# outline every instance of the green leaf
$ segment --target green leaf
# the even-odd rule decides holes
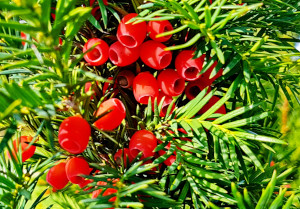
[[[257,135],[244,132],[232,131],[231,133],[232,135],[247,139],[259,141],[264,142],[266,142],[280,144],[286,145],[287,143],[285,141],[277,139],[273,137]]]
[[[251,124],[255,124],[253,123],[259,120],[261,120],[269,116],[271,114],[267,112],[265,112],[254,116],[252,116],[248,118],[243,119],[232,122],[226,123],[222,125],[222,127],[227,129],[231,129],[247,125]]]

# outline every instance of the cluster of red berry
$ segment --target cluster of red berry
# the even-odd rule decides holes
[[[165,50],[166,46],[162,42],[167,42],[171,37],[171,35],[157,38],[157,35],[164,32],[174,30],[171,24],[168,20],[158,21],[142,22],[138,23],[134,22],[129,22],[138,14],[132,13],[125,16],[121,21],[118,27],[117,34],[118,41],[109,46],[105,41],[97,38],[89,39],[83,48],[84,58],[89,65],[94,66],[104,65],[108,59],[115,65],[121,67],[127,66],[133,64],[140,58],[143,63],[149,67],[160,71],[156,79],[150,71],[139,72],[136,76],[131,70],[124,70],[119,73],[116,78],[116,82],[123,88],[131,88],[133,91],[133,95],[137,102],[143,104],[148,104],[149,98],[153,102],[156,97],[158,104],[164,97],[163,106],[160,114],[161,118],[165,116],[167,109],[173,98],[180,95],[185,91],[186,97],[191,100],[202,90],[207,87],[210,92],[210,86],[222,73],[222,69],[211,79],[210,74],[217,64],[216,62],[204,73],[200,75],[202,69],[205,61],[205,54],[198,58],[194,59],[195,50],[182,50],[175,58],[174,64],[176,69],[167,68],[172,62],[172,53]],[[89,123],[81,117],[75,116],[66,119],[62,122],[59,128],[58,138],[60,146],[65,150],[73,154],[80,154],[85,150],[88,144],[91,133],[91,129]],[[92,181],[84,179],[81,175],[89,175],[91,171],[88,162],[81,157],[74,157],[65,162],[61,162],[50,169],[47,175],[47,181],[56,189],[61,189],[65,187],[69,181],[82,187]],[[139,130],[134,133],[129,142],[129,147],[116,151],[114,158],[118,164],[123,159],[125,168],[127,160],[130,162],[137,157],[140,152],[142,153],[141,159],[155,157],[154,149],[160,142],[151,131],[145,130]],[[111,98],[101,103],[99,108],[95,113],[95,117],[100,117],[92,124],[98,129],[104,131],[111,131],[118,127],[126,116],[126,110],[122,101],[116,98]],[[209,103],[201,109],[199,113],[203,113],[220,99],[217,97],[213,96]],[[175,161],[176,152],[163,162],[169,166]],[[89,91],[92,86],[90,82],[85,85],[85,92]],[[224,105],[216,113],[227,113]],[[165,155],[165,150],[159,150],[158,155]],[[104,93],[108,87],[107,82],[102,89]],[[164,148],[170,150],[170,143]],[[179,130],[184,134],[186,133],[183,129]],[[148,35],[151,40],[145,40]],[[110,194],[114,192],[105,190]],[[96,192],[92,197],[97,197]],[[115,89],[115,95],[119,92]],[[110,76],[109,80],[114,79]],[[191,140],[185,138],[182,140]],[[173,105],[172,110],[176,107]]]

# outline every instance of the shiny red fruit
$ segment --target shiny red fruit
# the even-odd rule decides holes
[[[157,98],[157,104],[158,106],[164,96],[164,100],[162,106],[161,112],[159,114],[160,117],[165,117],[166,114],[170,104],[172,101],[173,100],[172,97],[169,96],[164,94],[163,92],[159,92],[159,94]],[[175,104],[173,104],[172,107],[170,114],[172,113],[175,108]],[[153,104],[153,108],[154,110],[154,106]]]
[[[128,88],[132,87],[134,78],[135,78],[135,76],[133,72],[129,70],[124,70],[122,71],[118,74],[117,79],[116,78],[118,84],[123,88]]]
[[[216,103],[220,100],[219,97],[215,96],[212,96],[208,103],[202,107],[198,113],[199,114],[203,114],[208,110]],[[217,113],[222,114],[226,114],[226,109],[225,105],[222,105],[219,109],[214,112],[215,114]]]
[[[23,32],[21,32],[21,39],[26,40],[27,39],[27,35]],[[22,45],[25,46],[26,42],[22,41]]]
[[[94,124],[98,129],[106,131],[110,131],[118,127],[126,116],[126,110],[124,104],[119,99],[115,98],[111,98],[101,104],[97,112],[96,113],[96,117],[101,116],[99,115],[105,114],[105,115],[98,119]]]
[[[89,39],[85,44],[83,48],[83,54],[91,48],[94,47],[91,51],[87,52],[84,56],[84,58],[90,65],[94,66],[98,66],[103,64],[108,60],[108,56],[109,48],[108,44],[104,41],[100,39],[96,38],[91,38],[93,39]]]
[[[87,161],[84,159],[80,157],[74,157],[67,162],[66,167],[66,174],[69,181],[75,184],[80,184],[86,181],[85,180],[85,179],[79,175],[89,175],[90,171],[89,165]]]
[[[141,73],[140,73],[134,78],[133,83],[133,93],[135,98],[137,102],[144,104],[148,104],[148,100],[150,96],[153,103],[155,97],[159,96],[158,95],[158,85],[156,80],[153,75],[148,72],[143,72]]]
[[[123,157],[124,167],[127,167],[127,158],[130,163],[133,159],[128,148],[123,148],[125,149],[120,149],[116,152],[114,156],[114,160],[116,161],[118,165],[121,165],[122,158],[122,154],[123,152]]]
[[[99,189],[92,192],[92,198],[94,199],[98,197],[101,193],[103,189]],[[106,186],[107,184],[108,183],[103,181],[99,181],[98,180],[97,185],[102,186]]]
[[[36,148],[36,146],[32,145],[30,147],[29,143],[32,141],[33,137],[29,136],[21,136],[18,141],[16,140],[13,141],[13,145],[14,149],[13,148],[12,153],[15,159],[17,159],[16,152],[17,154],[19,150],[19,146],[21,147],[22,153],[22,162],[26,162],[25,161],[33,156],[35,152]]]
[[[58,140],[61,147],[65,150],[73,154],[78,154],[83,152],[86,148],[88,144],[90,135],[91,135],[91,129],[89,123],[84,119],[80,117],[76,116],[72,116],[65,119],[61,124],[59,128],[58,135]]]
[[[139,47],[138,46],[143,42],[146,37],[147,27],[146,22],[142,22],[137,24],[130,23],[126,23],[130,20],[138,15],[139,14],[133,13],[131,13],[122,18],[122,19],[118,27],[117,33],[117,37],[120,42],[125,46],[129,48]]]
[[[171,69],[167,69],[163,71],[158,75],[157,80],[159,88],[167,95],[172,97],[173,96],[177,96],[181,94],[184,91],[185,87],[185,80],[179,76],[177,72],[175,70]]]
[[[113,188],[108,188],[103,192],[103,196],[107,196],[117,193],[115,192],[119,191]],[[116,200],[116,196],[112,197],[107,201],[111,202],[114,202]]]
[[[175,67],[179,75],[184,79],[188,81],[192,81],[197,80],[200,76],[199,74],[202,69],[205,57],[205,55],[202,55],[201,57],[194,59],[193,60],[194,55],[194,51],[192,50],[182,50],[177,56],[175,60]]]
[[[168,20],[164,20],[160,21],[149,21],[148,24],[147,31],[148,29],[149,36],[152,40],[160,42],[165,42],[169,40],[172,36],[172,35],[165,36],[158,38],[156,37],[157,35],[168,31],[172,31],[173,29],[172,25],[171,24]]]
[[[64,162],[62,162],[52,167],[48,172],[46,177],[46,181],[55,189],[60,190],[58,189],[63,189],[68,183],[69,181],[66,174],[66,163]]]
[[[150,40],[143,43],[140,48],[140,57],[143,62],[144,63],[148,66],[154,69],[159,70],[166,68],[171,63],[172,59],[172,53],[169,51],[165,51],[166,46],[163,44],[159,42],[151,40]]]
[[[136,132],[135,133],[131,138],[129,144],[129,148],[131,156],[134,158],[141,152],[143,153],[141,159],[154,156],[155,153],[152,151],[156,148],[157,144],[157,139],[153,133],[149,131],[145,130],[140,130]]]
[[[117,41],[110,46],[109,51],[109,58],[114,65],[122,67],[125,66],[129,65],[135,62],[136,62],[139,57],[139,47],[131,48],[126,47],[123,45],[118,41]]]
[[[97,6],[93,8],[91,12],[91,13],[95,18],[95,19],[99,21],[102,15],[101,14],[100,8],[101,7]]]
[[[189,82],[185,89],[185,93],[188,99],[191,100],[195,98],[201,91],[207,87],[208,87],[207,92],[207,93],[211,91],[211,88],[201,76],[198,80],[192,81]]]

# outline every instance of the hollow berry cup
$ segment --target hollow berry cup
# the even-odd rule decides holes
[[[116,79],[118,84],[123,88],[128,88],[132,87],[134,78],[135,78],[135,76],[133,72],[129,70],[124,70],[122,71],[118,74],[118,75]]]
[[[87,53],[83,56],[87,63],[88,63],[92,66],[98,66],[103,64],[108,60],[109,54],[109,47],[107,43],[101,39],[97,38],[91,38],[93,39],[89,39],[85,44],[83,48],[83,53]],[[94,47],[91,51],[87,52],[87,51],[93,47]]]
[[[200,78],[204,81],[209,85],[211,85],[215,80],[221,76],[222,76],[223,72],[223,69],[219,69],[217,73],[212,77],[211,76],[212,71],[214,70],[218,63],[216,60],[212,65],[206,72],[202,74]]]
[[[84,119],[78,116],[73,116],[65,119],[61,124],[59,128],[58,135],[58,140],[61,147],[65,150],[73,154],[78,154],[83,152],[86,148],[88,144],[90,135],[91,135],[91,129],[89,123]]]
[[[136,62],[139,57],[139,47],[131,48],[129,48],[123,45],[118,41],[117,41],[110,46],[109,51],[109,58],[114,65],[122,67],[125,66],[129,65],[135,62]]]
[[[200,76],[200,74],[199,74],[202,69],[205,57],[205,55],[202,55],[201,57],[194,59],[193,60],[194,55],[194,51],[192,50],[184,50],[180,52],[175,59],[175,67],[178,73],[181,77],[187,81],[192,81],[197,80]]]
[[[35,152],[36,148],[37,147],[33,145],[29,145],[33,138],[30,136],[21,136],[19,139],[19,141],[15,140],[13,142],[13,148],[12,153],[15,159],[17,159],[16,152],[17,154],[19,150],[19,146],[21,147],[22,155],[22,162],[26,162],[25,161],[33,156]]]
[[[173,28],[171,24],[168,20],[163,20],[161,21],[149,21],[147,27],[148,25],[147,30],[149,34],[149,36],[152,40],[160,42],[165,42],[169,40],[172,36],[172,35],[165,36],[157,38],[156,36],[164,32],[171,31],[173,30]]]
[[[146,22],[142,22],[137,24],[130,23],[126,23],[130,20],[138,15],[139,14],[133,13],[131,13],[123,17],[119,25],[118,26],[117,33],[117,37],[121,44],[129,48],[134,48],[142,44],[142,43],[146,37],[147,30],[147,26]]]
[[[67,161],[66,166],[66,174],[69,181],[75,184],[80,184],[83,182],[85,182],[85,179],[79,175],[89,175],[90,171],[89,165],[87,161],[84,159],[80,157],[74,157]]]
[[[148,72],[143,72],[141,73],[140,73],[134,78],[133,83],[133,93],[136,100],[138,102],[142,104],[148,104],[149,97],[151,97],[151,101],[153,102],[155,97],[157,97],[159,92],[158,91],[158,85],[156,80],[152,74]]]
[[[151,40],[144,42],[140,47],[140,57],[143,62],[143,63],[152,68],[157,70],[161,70],[167,67],[168,67],[172,60],[172,53],[169,51],[165,51],[166,46],[163,44],[159,42]]]
[[[118,127],[126,116],[126,110],[124,104],[119,99],[115,98],[111,98],[101,104],[95,115],[97,117],[103,115],[103,116],[98,119],[94,124],[98,129],[106,131],[110,131]]]
[[[46,177],[46,181],[55,189],[58,190],[62,189],[67,185],[69,181],[66,174],[66,162],[61,162],[51,168],[48,172]]]
[[[194,99],[201,91],[207,87],[208,87],[207,92],[207,93],[211,91],[211,87],[209,85],[203,77],[200,77],[200,78],[194,81],[190,81],[186,87],[185,90],[186,97],[190,100]]]
[[[157,78],[158,85],[159,87],[163,92],[165,94],[172,97],[173,96],[177,96],[181,94],[184,91],[185,87],[185,80],[179,76],[177,72],[175,70],[171,69],[166,69],[159,74]]]
[[[129,144],[129,150],[132,157],[134,158],[141,152],[142,152],[142,156],[141,159],[154,156],[154,154],[153,150],[156,148],[157,144],[157,139],[153,133],[147,130],[140,130],[136,132],[135,132],[133,136],[131,138]]]

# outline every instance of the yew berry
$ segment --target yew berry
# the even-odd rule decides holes
[[[163,92],[159,92],[159,94],[157,98],[157,102],[158,106],[159,104],[163,98],[164,96],[163,105],[162,103],[162,108],[159,114],[160,117],[165,117],[166,114],[170,104],[172,101],[173,100],[172,97],[169,96],[164,94]],[[171,110],[170,114],[171,113],[172,113],[175,108],[175,104],[173,104]],[[154,110],[154,106],[153,104],[153,108]]]
[[[67,185],[69,181],[66,174],[66,163],[64,162],[60,162],[60,163],[56,165],[51,168],[50,169],[47,174],[46,179],[46,180],[54,189],[58,190],[62,189]]]
[[[111,98],[101,104],[97,112],[96,113],[96,117],[103,115],[103,116],[98,119],[94,124],[98,129],[106,131],[110,131],[118,127],[126,116],[126,110],[124,104],[119,99],[115,98]]]
[[[143,42],[146,37],[147,27],[146,22],[142,22],[137,24],[130,23],[126,23],[130,20],[138,15],[139,14],[133,13],[131,13],[123,17],[118,27],[117,33],[117,37],[120,42],[125,46],[129,48],[133,48],[139,46]]]
[[[101,14],[100,8],[101,7],[97,6],[93,8],[91,12],[91,13],[95,18],[95,19],[99,21],[102,15]]]
[[[87,52],[84,56],[84,58],[90,65],[94,66],[98,66],[104,64],[108,59],[108,54],[109,48],[108,44],[104,41],[100,39],[96,38],[91,38],[93,39],[89,39],[85,44],[83,48],[83,53],[84,53],[93,47],[94,47],[91,51]]]
[[[19,150],[19,146],[21,147],[22,155],[22,162],[26,162],[25,161],[33,156],[35,152],[36,148],[37,147],[33,145],[29,145],[33,138],[30,136],[22,136],[17,140],[19,141],[15,140],[14,139],[13,144],[14,150],[13,148],[12,153],[15,159],[17,159],[16,152],[17,154]]]
[[[72,116],[65,119],[61,124],[59,128],[58,135],[58,139],[59,143],[63,149],[73,154],[78,154],[83,152],[86,148],[88,144],[90,135],[91,135],[91,129],[89,123],[84,119],[80,117],[76,116]]]
[[[140,57],[143,62],[148,66],[154,69],[159,70],[166,68],[171,62],[172,60],[172,53],[169,51],[167,51],[163,50],[167,47],[165,45],[159,42],[151,40],[150,40],[143,43],[140,48]]]
[[[84,159],[80,157],[75,157],[71,159],[66,163],[66,174],[69,181],[75,184],[80,184],[86,181],[85,180],[85,179],[79,175],[89,175],[90,171],[89,165],[87,161]]]
[[[159,88],[167,95],[172,97],[173,96],[177,96],[181,94],[184,91],[185,87],[185,83],[184,79],[180,77],[176,71],[172,69],[167,69],[163,71],[158,75],[157,80]]]
[[[116,83],[112,83],[106,82],[103,84],[102,92],[104,96],[107,92],[107,91],[112,90],[113,90],[112,95],[114,96],[118,94],[119,92],[119,90],[117,88]],[[113,77],[108,77],[110,78],[106,78],[108,79],[106,80],[113,81]]]
[[[201,76],[198,80],[192,81],[189,82],[185,89],[185,93],[188,99],[191,100],[195,98],[201,91],[207,87],[208,87],[207,92],[207,93],[211,91],[211,88]]]
[[[92,192],[92,197],[93,199],[97,198],[102,191],[102,189],[99,189]],[[97,185],[102,186],[106,186],[107,184],[108,183],[103,181],[99,181],[98,180]]]
[[[112,188],[108,188],[103,192],[103,196],[108,196],[116,193],[117,191],[117,189]],[[107,201],[111,202],[114,202],[116,200],[116,196],[112,197]]]
[[[118,84],[123,88],[128,88],[132,87],[134,78],[135,78],[135,76],[133,72],[129,70],[124,70],[122,71],[118,74],[117,79],[116,78]]]
[[[202,69],[205,57],[205,55],[202,55],[201,57],[194,59],[193,60],[194,55],[194,51],[192,50],[182,50],[177,56],[175,60],[175,67],[179,75],[183,78],[188,81],[192,81],[197,80],[200,76],[199,74]]]
[[[120,67],[129,65],[135,62],[139,57],[139,47],[131,48],[126,47],[123,45],[118,41],[117,41],[110,46],[109,51],[109,58],[114,65],[120,66]]]
[[[148,104],[148,100],[150,96],[153,103],[154,99],[154,98],[158,96],[158,85],[156,80],[152,74],[148,72],[144,72],[140,73],[134,78],[133,83],[133,93],[135,98],[137,102],[144,104]]]
[[[21,39],[26,40],[27,40],[27,35],[23,32],[21,32]],[[25,46],[26,42],[22,41],[22,45]]]
[[[208,103],[202,107],[198,113],[199,114],[203,114],[208,110],[217,102],[220,100],[219,97],[215,96],[212,96]],[[214,113],[225,114],[226,114],[226,109],[225,105],[222,105],[219,109],[214,112]]]
[[[128,148],[123,148],[125,149],[120,149],[115,153],[114,158],[114,159],[117,163],[117,164],[121,165],[122,158],[122,154],[123,152],[124,167],[127,167],[127,158],[130,163],[133,159]]]
[[[141,159],[154,156],[154,154],[153,150],[156,148],[157,144],[157,139],[153,133],[149,131],[145,130],[140,130],[136,132],[135,132],[133,136],[131,138],[129,144],[129,150],[132,157],[134,158],[141,152],[142,152],[142,156]]]
[[[168,20],[164,20],[160,21],[149,21],[148,24],[147,30],[149,34],[149,36],[152,40],[160,42],[164,42],[168,41],[171,37],[172,35],[165,36],[157,38],[156,36],[161,33],[173,30],[173,28],[171,24]]]

